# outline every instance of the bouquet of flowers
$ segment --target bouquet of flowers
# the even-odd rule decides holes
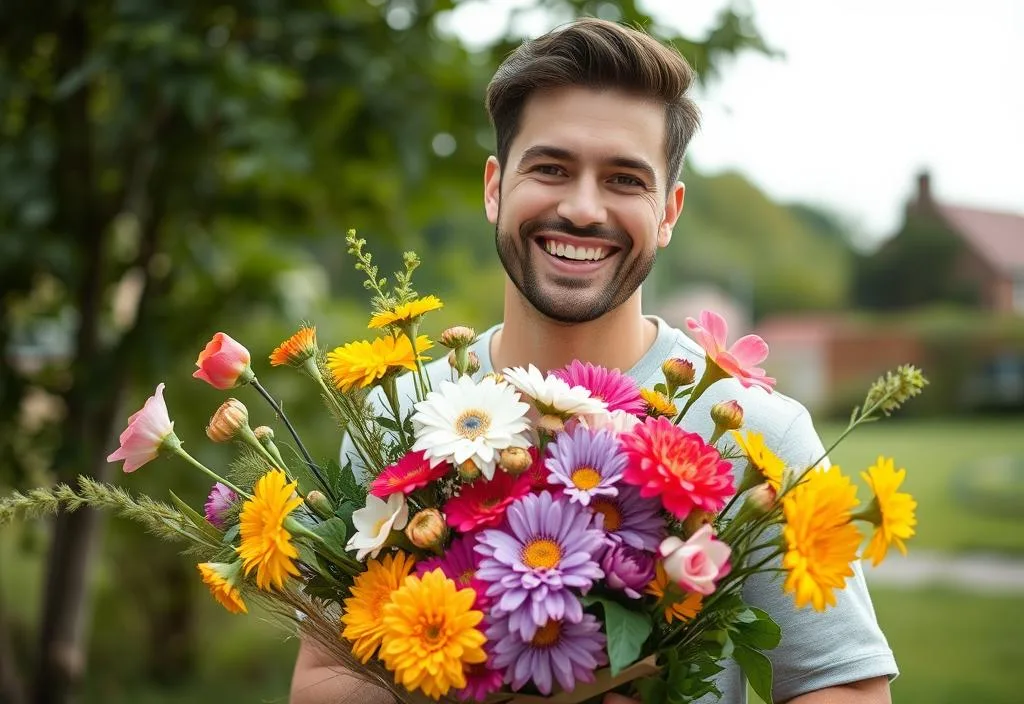
[[[766,613],[744,603],[740,591],[750,575],[782,569],[781,589],[793,594],[796,608],[826,609],[851,574],[863,540],[857,522],[875,526],[863,555],[877,563],[914,533],[916,502],[899,488],[906,472],[882,457],[862,475],[875,496],[859,510],[853,482],[822,458],[806,467],[787,467],[757,432],[743,432],[743,409],[734,399],[711,407],[714,432],[708,439],[683,429],[691,407],[712,385],[730,377],[769,394],[774,383],[758,365],[768,356],[765,342],[750,334],[727,348],[725,322],[711,311],[687,323],[707,355],[701,375],[683,358],[664,362],[664,382],[645,390],[620,372],[577,361],[546,374],[532,366],[474,378],[480,362],[470,350],[477,334],[465,326],[448,327],[436,341],[449,350],[446,366],[424,367],[434,343],[419,332],[422,318],[443,306],[435,296],[419,297],[411,286],[417,256],[408,252],[393,284],[380,277],[363,242],[350,232],[347,245],[372,294],[374,340],[354,341],[323,354],[313,327],[303,327],[270,354],[270,366],[295,368],[308,376],[347,438],[343,461],[315,461],[281,408],[255,375],[247,348],[220,332],[199,353],[195,377],[221,390],[250,386],[269,403],[284,429],[250,428],[247,406],[231,397],[213,414],[205,433],[215,442],[239,441],[242,451],[233,465],[218,474],[186,452],[163,401],[163,383],[131,419],[110,459],[132,473],[161,454],[175,454],[215,482],[201,514],[171,494],[169,504],[81,477],[77,489],[65,485],[14,495],[0,502],[0,520],[89,504],[114,509],[203,556],[197,570],[215,599],[232,613],[247,612],[247,602],[260,602],[330,654],[348,671],[391,691],[398,701],[581,702],[617,687],[649,702],[686,702],[713,691],[718,660],[731,655],[766,702],[771,698],[771,668],[764,653],[779,643],[780,629]],[[851,417],[847,431],[894,411],[927,383],[918,370],[906,365],[879,378]],[[744,467],[737,483],[732,463]]]

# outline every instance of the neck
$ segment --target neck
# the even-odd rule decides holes
[[[584,323],[572,324],[555,321],[539,313],[520,293],[511,281],[506,280],[503,328],[492,337],[490,353],[496,371],[508,367],[534,365],[544,373],[565,366],[575,359],[625,372],[634,366],[653,344],[657,334],[657,326],[642,315],[640,289],[623,304],[595,320]]]

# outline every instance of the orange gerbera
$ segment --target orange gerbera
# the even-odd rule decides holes
[[[670,623],[674,620],[687,621],[695,617],[702,607],[703,596],[698,592],[690,592],[685,594],[681,600],[665,606],[664,611],[666,622]],[[655,577],[647,586],[646,593],[654,596],[660,600],[664,597],[670,583],[661,560],[657,560]]]
[[[270,356],[270,362],[272,366],[280,366],[287,365],[295,367],[299,367],[307,360],[317,355],[318,351],[315,327],[303,326],[295,333],[276,348]]]
[[[244,503],[240,516],[240,545],[236,550],[243,560],[247,577],[255,568],[257,586],[262,590],[282,589],[288,575],[298,576],[299,572],[293,561],[298,558],[298,550],[292,542],[290,532],[283,526],[289,514],[304,501],[295,494],[296,482],[288,483],[284,471],[273,469],[261,477],[255,485],[253,497]]]

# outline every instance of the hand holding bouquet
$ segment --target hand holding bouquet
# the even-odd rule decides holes
[[[229,472],[216,473],[188,455],[173,428],[160,384],[120,437],[120,446],[110,457],[130,473],[162,454],[176,454],[215,482],[202,515],[171,495],[170,505],[82,478],[77,491],[66,486],[14,495],[0,503],[0,519],[89,504],[115,508],[164,537],[183,540],[207,556],[197,569],[213,595],[229,612],[245,612],[253,599],[281,615],[353,673],[390,690],[399,701],[579,702],[616,688],[651,702],[686,702],[712,692],[722,658],[734,657],[762,698],[771,700],[771,667],[764,653],[779,644],[780,630],[768,614],[743,602],[742,587],[753,574],[783,571],[780,588],[793,595],[796,608],[827,609],[850,575],[862,541],[858,521],[875,528],[864,554],[878,564],[893,544],[902,551],[914,531],[914,499],[898,490],[905,473],[884,457],[862,474],[874,496],[860,508],[852,481],[823,457],[805,467],[787,467],[759,433],[744,429],[743,408],[733,399],[711,407],[714,431],[708,439],[683,429],[695,403],[710,387],[729,378],[768,394],[775,383],[758,366],[769,352],[763,340],[750,334],[728,348],[725,321],[710,311],[687,323],[706,354],[701,374],[688,359],[667,359],[663,382],[645,390],[620,372],[577,361],[546,374],[531,365],[476,377],[475,331],[452,326],[439,337],[449,360],[424,367],[434,343],[419,332],[421,318],[443,306],[435,296],[418,297],[410,282],[419,259],[409,253],[393,287],[380,277],[362,241],[350,233],[349,246],[373,296],[370,327],[380,334],[322,353],[313,328],[305,326],[272,352],[271,365],[305,372],[346,435],[349,463],[317,462],[252,368],[248,350],[221,332],[199,354],[195,376],[221,390],[250,385],[271,405],[287,432],[288,458],[269,427],[250,428],[247,408],[230,398],[212,416],[206,435],[215,442],[238,441],[245,449]],[[852,417],[847,431],[895,410],[927,382],[909,365],[878,379]]]

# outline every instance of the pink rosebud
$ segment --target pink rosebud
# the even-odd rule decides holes
[[[696,339],[704,350],[709,361],[715,363],[727,374],[735,378],[745,387],[757,386],[770,392],[777,380],[766,376],[765,370],[756,366],[768,357],[768,346],[762,338],[756,335],[747,335],[737,340],[731,348],[727,348],[728,327],[724,319],[715,313],[706,310],[701,312],[699,319],[687,318],[686,323],[688,328],[696,334]]]
[[[192,377],[203,380],[218,389],[225,390],[249,383],[254,377],[250,364],[251,355],[246,348],[223,332],[217,332],[199,355],[196,364],[197,368]]]
[[[662,541],[659,549],[667,576],[685,589],[705,595],[715,592],[717,581],[728,574],[731,569],[729,558],[732,548],[716,538],[710,525],[705,525],[685,542],[675,536],[671,536]]]
[[[163,396],[164,383],[159,383],[154,394],[147,399],[142,409],[133,414],[129,419],[127,428],[120,434],[120,447],[106,458],[108,462],[124,460],[123,471],[129,474],[158,456],[161,447],[167,444],[180,444],[173,432],[173,423],[169,418],[168,412]]]

